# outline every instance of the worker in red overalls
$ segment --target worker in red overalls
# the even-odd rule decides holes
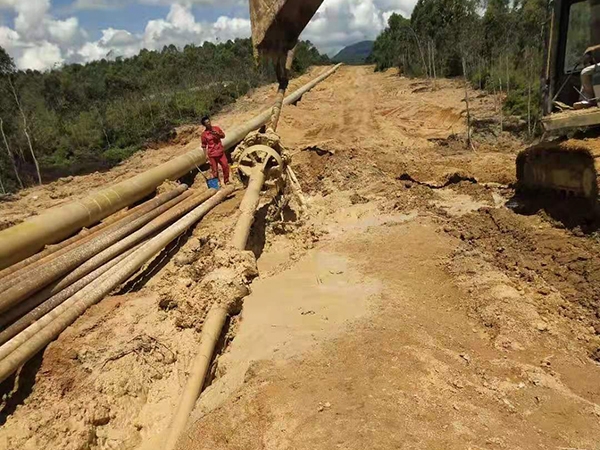
[[[225,134],[222,129],[217,126],[213,126],[209,117],[205,116],[200,120],[205,129],[201,136],[201,145],[210,164],[213,177],[218,179],[218,165],[220,165],[223,173],[223,178],[224,184],[229,184],[229,166],[221,140],[225,138]]]

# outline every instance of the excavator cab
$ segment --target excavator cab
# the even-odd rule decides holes
[[[551,131],[595,125],[600,125],[600,108],[594,107],[576,111],[572,107],[582,100],[593,105],[600,102],[600,66],[590,75],[593,88],[589,93],[584,90],[581,81],[582,71],[594,62],[600,63],[600,0],[555,0],[551,18],[545,72],[546,85],[544,92],[543,111],[544,115],[543,124],[546,131]]]

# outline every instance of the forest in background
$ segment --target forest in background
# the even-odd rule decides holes
[[[376,71],[398,66],[402,74],[432,78],[465,76],[472,86],[502,96],[504,113],[520,117],[526,121],[528,135],[533,136],[539,128],[539,121],[541,113],[541,93],[547,30],[549,26],[551,2],[547,0],[438,0],[418,0],[410,18],[405,18],[397,14],[391,15],[387,27],[377,38],[370,61],[376,65]],[[569,66],[579,61],[586,47],[590,45],[589,28],[589,6],[584,1],[571,13],[567,57]]]
[[[59,177],[108,169],[150,143],[169,139],[177,125],[196,122],[205,114],[213,114],[251,89],[275,81],[274,72],[268,67],[256,63],[250,39],[237,39],[220,44],[206,43],[200,46],[188,45],[181,50],[173,45],[164,47],[162,51],[142,50],[137,56],[130,58],[103,59],[82,65],[73,64],[45,72],[31,71],[17,71],[11,57],[0,46],[0,193],[13,192],[23,187],[53,180]],[[309,41],[298,45],[293,66],[294,75],[303,74],[311,65],[331,63],[326,55],[321,55]]]

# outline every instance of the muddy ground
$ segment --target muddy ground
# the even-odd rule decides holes
[[[180,449],[388,449],[392,448],[505,449],[600,449],[600,238],[594,226],[566,226],[539,209],[521,208],[526,199],[514,198],[514,156],[526,145],[514,133],[500,130],[497,99],[471,91],[470,108],[475,121],[473,149],[466,146],[464,89],[458,81],[441,80],[435,85],[399,77],[394,72],[374,73],[369,67],[345,67],[283,112],[279,130],[309,201],[309,211],[302,216],[294,203],[279,216],[269,215],[268,192],[253,231],[248,255],[233,254],[227,247],[241,193],[217,207],[196,227],[123,288],[88,311],[22,371],[17,391],[4,397],[1,416],[0,449],[157,449],[192,360],[207,309],[216,299],[245,297],[243,310],[229,322],[207,384],[180,445]],[[0,206],[5,226],[53,205],[166,160],[198,144],[198,128],[185,127],[173,145],[144,152],[109,172],[70,179],[27,191]],[[273,86],[255,92],[213,120],[226,128],[251,116],[273,93]],[[235,273],[238,284],[222,283],[227,271]],[[294,83],[299,85],[323,69],[317,69]]]

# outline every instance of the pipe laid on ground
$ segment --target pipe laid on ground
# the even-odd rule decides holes
[[[305,212],[307,208],[308,204],[306,199],[304,195],[299,181],[295,173],[289,164],[286,168],[287,173],[290,181],[290,185],[293,192],[296,196],[299,203],[302,211]]]
[[[313,88],[318,84],[327,78],[338,70],[342,65],[342,63],[339,63],[331,69],[326,72],[305,85],[298,89],[285,98],[284,105],[290,105],[295,103],[299,101],[304,94]]]
[[[202,391],[205,381],[216,346],[229,313],[228,307],[218,301],[210,309],[203,325],[199,348],[190,370],[190,374],[180,398],[177,408],[169,426],[163,450],[175,450],[177,442],[185,429],[190,416]],[[266,178],[265,171],[270,158],[266,157],[264,162],[255,166],[250,175],[248,186],[239,207],[240,211],[233,234],[232,243],[237,250],[245,250],[250,231],[260,199],[260,194]]]
[[[152,199],[120,214],[115,214],[110,216],[100,223],[87,231],[86,233],[81,232],[73,236],[68,239],[53,245],[49,245],[41,251],[27,258],[0,271],[0,286],[4,286],[5,278],[47,256],[72,245],[77,242],[83,243],[82,239],[87,239],[110,226],[142,210],[146,212],[150,211],[155,206],[151,206]]]
[[[183,391],[175,414],[170,424],[163,450],[174,450],[178,440],[186,426],[190,415],[202,390],[214,351],[229,312],[227,307],[218,303],[211,307],[203,326],[200,347],[191,369],[189,378]],[[235,227],[232,243],[237,250],[245,250],[251,227],[254,220],[255,212],[260,200],[260,193],[266,177],[265,173],[269,158],[267,157],[262,165],[257,165],[251,173],[249,183],[239,208],[241,212]],[[299,100],[304,93],[299,90],[286,98],[285,104],[292,104]],[[342,64],[339,64],[323,75],[321,80],[314,80],[314,85],[309,88],[313,87],[336,70]],[[273,114],[275,126],[277,123],[280,111],[275,110]],[[292,171],[293,179],[297,181]]]
[[[101,235],[82,246],[78,246],[72,250],[53,259],[46,264],[32,271],[29,276],[0,294],[0,314],[41,289],[99,252],[130,234],[183,200],[193,193],[189,191],[182,193],[155,209],[111,232]],[[183,186],[174,190],[178,192],[188,187]],[[166,196],[172,193],[166,193],[158,197]]]
[[[218,302],[212,306],[208,313],[202,329],[201,338],[198,352],[194,359],[186,385],[180,397],[177,409],[169,426],[168,433],[163,450],[174,450],[178,440],[185,428],[191,413],[200,394],[205,381],[215,348],[228,315],[228,308]]]
[[[109,261],[136,244],[145,239],[150,235],[170,224],[197,206],[216,194],[217,190],[210,189],[196,195],[193,195],[165,212],[138,230],[107,248],[86,261],[55,284],[44,290],[46,297],[47,298],[67,287],[103,264]]]
[[[126,214],[110,223],[108,227],[97,229],[97,227],[90,233],[78,240],[76,240],[65,246],[38,259],[25,267],[15,271],[8,276],[0,280],[2,288],[0,292],[4,291],[13,286],[20,283],[25,279],[30,278],[33,271],[47,264],[62,255],[86,244],[102,235],[106,235],[121,227],[125,224],[141,217],[182,193],[185,189],[184,185],[162,194],[132,209]],[[5,270],[11,269],[15,266],[11,266]],[[32,257],[45,252],[41,252]]]
[[[96,279],[138,249],[143,244],[139,244],[135,247],[130,249],[92,272],[51,297],[46,299],[40,296],[39,293],[13,308],[6,313],[7,317],[6,323],[12,324],[0,332],[0,347],[37,320],[61,304],[73,295]]]
[[[97,279],[40,319],[0,348],[0,383],[4,380],[53,340],[91,306],[96,303],[145,265],[155,255],[161,251],[171,242],[186,231],[203,217],[213,208],[235,191],[234,187],[229,186],[222,189],[214,196],[153,238],[128,257],[102,275]],[[10,343],[14,350],[7,352]],[[14,346],[15,341],[18,345]]]
[[[239,208],[240,214],[237,220],[233,235],[232,242],[234,248],[245,251],[251,227],[254,221],[256,210],[260,201],[260,193],[265,181],[265,171],[264,167],[256,166],[251,173],[248,185]]]
[[[46,245],[58,242],[84,227],[89,226],[151,193],[159,185],[166,180],[175,180],[207,161],[201,149],[197,149],[112,186],[101,190],[80,200],[50,209],[13,227],[0,231],[0,269],[22,260],[37,252]],[[269,109],[249,121],[228,131],[227,136],[223,143],[227,150],[239,142],[251,131],[259,128],[270,119],[271,110]],[[286,98],[284,104],[296,103],[304,94],[333,73],[339,68],[339,64],[302,87]]]

